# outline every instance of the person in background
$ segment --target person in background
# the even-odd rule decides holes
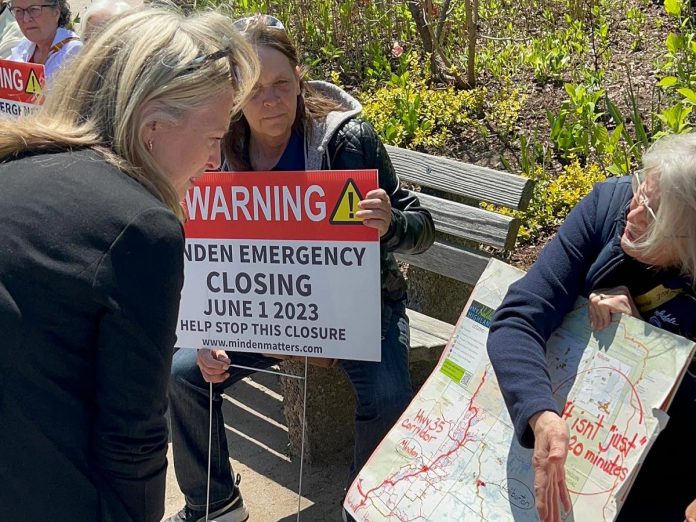
[[[354,458],[351,471],[351,481],[411,400],[412,394],[408,364],[409,328],[405,307],[407,285],[393,255],[397,252],[416,254],[425,251],[433,242],[434,232],[432,217],[420,204],[415,194],[402,188],[383,145],[371,126],[359,118],[362,108],[358,101],[335,85],[324,82],[305,82],[302,78],[297,51],[280,21],[270,16],[256,16],[235,22],[259,55],[261,69],[259,81],[250,100],[243,106],[241,118],[234,120],[223,144],[224,160],[234,171],[377,169],[379,188],[368,192],[359,204],[358,216],[366,226],[376,229],[381,237],[381,283],[382,315],[381,362],[343,360],[338,363],[353,385],[356,401]],[[253,368],[265,368],[277,363],[276,359],[257,354],[204,350],[179,350],[175,356],[170,384],[170,395],[174,464],[178,483],[186,498],[186,505],[169,522],[205,520],[208,441],[209,382],[214,382],[212,456],[210,515],[229,522],[243,522],[249,515],[231,471],[223,419],[221,392],[252,371],[229,367],[230,362]]]
[[[22,34],[14,17],[7,8],[7,2],[0,1],[0,59],[6,59],[11,53],[11,49],[17,45],[22,40]]]
[[[11,0],[8,4],[8,9],[15,18],[24,37],[12,50],[8,60],[45,65],[45,77],[48,83],[54,74],[77,54],[83,45],[78,35],[66,27],[71,23],[70,7],[66,0]]]
[[[68,522],[159,522],[163,516],[167,444],[167,391],[183,273],[184,240],[180,202],[193,182],[207,170],[220,167],[220,142],[239,103],[243,103],[257,79],[256,56],[225,16],[209,12],[188,19],[160,8],[127,13],[98,33],[71,65],[72,74],[59,74],[40,112],[17,121],[0,121],[0,333],[0,503],[2,520]]]
[[[92,35],[109,21],[132,8],[127,2],[116,0],[98,0],[91,3],[87,8],[82,18],[81,23],[80,34],[83,41],[87,42]]]
[[[561,521],[561,509],[567,513],[571,507],[565,480],[564,466],[568,453],[569,431],[553,395],[545,355],[545,344],[580,295],[589,298],[589,320],[594,331],[608,327],[614,313],[627,314],[674,333],[696,341],[696,133],[663,137],[643,155],[643,169],[630,176],[610,179],[600,184],[576,206],[526,275],[512,286],[494,316],[488,339],[488,351],[520,445],[534,448],[535,490],[536,503],[541,521]],[[686,508],[696,497],[696,478],[691,472],[696,463],[696,362],[692,362],[668,411],[670,419],[647,456],[616,520],[623,522],[641,520],[684,521]]]

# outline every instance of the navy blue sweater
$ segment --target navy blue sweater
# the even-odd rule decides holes
[[[526,275],[511,286],[502,304],[495,313],[488,340],[488,353],[493,366],[519,441],[524,447],[532,447],[534,441],[528,420],[536,413],[548,410],[560,413],[553,397],[545,356],[546,342],[572,308],[578,296],[587,296],[595,289],[626,285],[634,296],[660,284],[670,288],[681,288],[685,292],[660,309],[644,314],[643,319],[665,329],[692,339],[696,336],[696,302],[690,280],[673,271],[657,271],[627,256],[620,247],[620,238],[624,229],[627,210],[632,196],[630,177],[610,179],[600,184],[573,209],[553,240],[549,243]]]

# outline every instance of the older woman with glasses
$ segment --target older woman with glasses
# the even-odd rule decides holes
[[[589,297],[589,319],[594,330],[609,326],[613,313],[625,313],[692,340],[696,337],[696,133],[662,138],[643,155],[644,169],[628,177],[610,179],[598,185],[570,214],[558,232],[526,275],[512,286],[494,317],[488,340],[488,350],[519,441],[524,447],[534,447],[536,502],[541,521],[561,521],[560,508],[569,512],[570,504],[565,482],[564,465],[568,451],[569,432],[553,397],[544,353],[545,343],[579,296]],[[670,420],[649,454],[618,518],[622,521],[645,520],[684,521],[686,507],[696,496],[696,443],[696,374],[692,367],[685,377],[669,410]]]
[[[21,31],[25,38],[12,50],[9,60],[41,64],[45,66],[45,76],[48,81],[55,72],[77,54],[83,45],[76,33],[66,28],[70,21],[70,7],[66,0],[12,0],[8,5],[8,9],[15,18]]]

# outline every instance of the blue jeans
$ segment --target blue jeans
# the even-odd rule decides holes
[[[339,363],[352,384],[356,399],[354,460],[351,469],[351,481],[365,463],[373,451],[407,406],[412,397],[408,360],[410,334],[403,302],[385,306],[382,315],[381,363],[344,360]],[[193,509],[205,510],[208,450],[209,386],[203,379],[196,362],[196,350],[181,349],[174,356],[169,388],[174,464],[178,484],[185,496],[187,505]],[[230,367],[230,377],[222,383],[213,385],[210,510],[219,509],[235,494],[233,475],[230,464],[222,412],[222,393],[230,386],[254,371]],[[231,352],[227,354],[235,364],[261,369],[277,364],[278,360],[251,353]]]

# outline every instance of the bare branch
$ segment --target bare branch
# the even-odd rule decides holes
[[[439,16],[436,32],[436,40],[442,45],[443,30],[446,19],[449,14],[450,10],[450,0],[444,0]]]

